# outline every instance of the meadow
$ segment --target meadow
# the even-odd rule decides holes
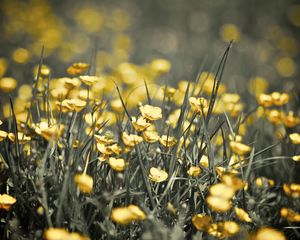
[[[145,23],[140,25],[134,21],[148,15],[136,0],[119,6],[106,2],[84,4],[30,0],[25,3],[13,0],[1,2],[2,21],[0,29],[4,34],[1,41],[0,65],[0,239],[86,240],[91,239],[234,239],[267,240],[299,239],[300,205],[300,130],[298,69],[299,45],[293,30],[300,27],[300,5],[285,3],[280,11],[270,9],[270,18],[261,20],[268,31],[268,36],[247,35],[246,27],[242,32],[235,21],[223,23],[218,30],[218,42],[213,43],[206,54],[189,44],[182,46],[187,52],[185,57],[179,45],[188,40],[170,28],[160,29],[151,19],[154,30],[145,30]],[[198,34],[206,33],[203,38],[214,39],[214,29],[203,28],[205,20],[212,27],[216,22],[203,13],[191,15],[190,29],[195,35],[190,40],[196,42]],[[148,6],[166,13],[170,22],[175,21],[172,11],[183,8],[177,0],[169,13],[161,5],[144,1]],[[274,22],[281,10],[288,13],[283,26]],[[217,9],[223,5],[203,3],[207,9]],[[199,4],[191,0],[191,7],[183,13],[190,13]],[[180,27],[182,15],[178,15],[175,26]],[[238,2],[231,8],[236,10],[242,7]],[[201,49],[205,49],[207,43],[202,42]]]

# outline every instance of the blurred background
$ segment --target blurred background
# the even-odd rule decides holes
[[[0,76],[10,76],[15,78],[20,82],[29,82],[28,78],[32,78],[32,69],[38,62],[42,46],[45,46],[45,62],[53,71],[54,77],[61,77],[65,72],[67,67],[74,62],[90,62],[95,59],[97,73],[109,71],[116,68],[122,62],[130,62],[140,65],[145,64],[155,58],[166,58],[172,63],[171,73],[167,76],[169,82],[177,83],[181,79],[189,80],[195,77],[199,68],[203,64],[205,70],[209,71],[218,62],[229,41],[233,39],[234,43],[226,69],[224,80],[231,91],[238,91],[242,93],[246,83],[249,79],[259,76],[269,81],[272,90],[277,90],[278,86],[288,91],[299,81],[300,2],[296,0],[250,0],[246,1],[234,0],[142,0],[115,1],[111,0],[92,1],[30,0],[0,0]]]

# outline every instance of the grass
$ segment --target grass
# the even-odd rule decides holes
[[[232,43],[226,49],[215,72],[213,79],[201,69],[194,82],[188,81],[179,107],[173,102],[181,90],[177,88],[173,96],[168,95],[169,85],[165,83],[162,99],[155,95],[151,84],[164,77],[158,70],[151,82],[141,80],[142,86],[132,89],[120,80],[114,82],[115,90],[96,97],[92,97],[93,87],[82,84],[81,89],[86,89],[85,105],[80,111],[64,104],[63,100],[71,97],[71,91],[63,97],[53,97],[52,92],[57,89],[51,84],[55,81],[51,76],[42,74],[44,49],[42,49],[37,75],[32,83],[33,89],[29,107],[21,110],[27,114],[25,120],[20,119],[15,100],[9,98],[11,114],[0,119],[4,122],[2,130],[15,136],[23,132],[22,138],[8,136],[0,142],[0,156],[4,166],[1,182],[1,191],[14,197],[16,201],[9,210],[1,210],[1,231],[2,239],[64,239],[68,238],[51,238],[45,233],[52,228],[62,228],[70,232],[80,233],[80,239],[117,239],[212,239],[216,238],[241,239],[251,238],[258,239],[259,229],[267,225],[268,240],[273,232],[284,239],[282,232],[290,239],[300,238],[300,234],[296,225],[299,220],[299,215],[288,218],[279,209],[290,208],[297,212],[300,208],[299,196],[293,197],[284,191],[282,186],[297,181],[294,176],[299,168],[291,157],[297,154],[297,146],[291,143],[288,134],[299,129],[299,123],[292,127],[285,126],[281,120],[276,124],[270,123],[267,118],[268,107],[252,106],[246,115],[241,110],[236,117],[224,107],[221,113],[215,113],[215,108],[223,94],[218,92]],[[166,145],[161,139],[152,143],[145,140],[144,131],[137,131],[133,125],[133,116],[142,116],[139,106],[147,105],[160,106],[163,115],[154,121],[144,116],[151,129],[156,129],[158,136],[166,135]],[[120,214],[114,219],[111,214],[117,207],[125,207],[131,205],[137,205],[142,213],[142,217],[137,218],[132,212]],[[121,148],[120,154],[115,150],[107,150],[111,143],[102,146],[105,150],[98,149],[96,134],[110,138]],[[131,97],[142,88],[145,92],[142,103],[137,100],[133,106],[129,104],[129,95],[125,95],[127,89],[132,90]],[[210,204],[207,198],[215,194],[220,200],[220,205],[230,202],[232,206],[225,210],[217,210],[218,205]],[[198,214],[208,215],[212,222],[206,226],[198,227],[193,218]],[[199,105],[198,111],[189,103],[192,96],[207,98],[208,106]],[[234,196],[227,199],[220,190],[213,194],[212,187],[226,184],[227,191],[234,191]],[[126,163],[122,170],[115,171],[110,161],[111,157],[124,159]],[[92,187],[85,182],[77,183],[74,176],[84,173],[93,179]],[[236,139],[242,133],[244,145],[239,147],[251,149],[244,152],[231,147],[231,142],[240,142]],[[134,138],[129,145],[123,138],[123,132],[144,138],[138,143]],[[164,173],[160,172],[152,180],[148,177],[152,167],[165,171],[167,178],[160,181]],[[252,221],[246,222],[245,215],[240,216],[235,212],[234,207],[242,208]],[[281,126],[286,134],[277,140],[273,130]],[[111,103],[112,98],[120,98],[120,110],[114,110]],[[172,114],[175,109],[180,110],[175,126],[170,124]],[[210,93],[203,91],[207,81],[214,81]],[[193,175],[187,171],[194,165],[201,173]],[[47,123],[44,132],[37,130],[42,122]],[[236,231],[226,227],[225,223],[239,227]],[[257,117],[259,108],[265,110],[265,115]],[[282,172],[292,176],[283,178],[276,174]],[[174,146],[168,145],[173,136],[177,142]],[[200,162],[206,155],[208,159],[208,165]],[[85,192],[81,189],[83,185],[92,188]],[[233,156],[238,159],[234,164],[230,163]],[[127,217],[129,222],[123,224],[122,219]],[[107,112],[113,113],[113,117],[106,117]],[[59,130],[63,125],[65,130],[60,134]],[[30,137],[28,143],[24,143],[26,137]],[[255,118],[252,123],[248,121],[251,117]],[[199,80],[206,74],[204,82]],[[285,110],[284,103],[279,109]],[[225,184],[225,176],[230,183]],[[246,128],[244,134],[239,130]],[[51,133],[51,127],[57,128]],[[156,114],[154,110],[148,114]],[[91,115],[91,121],[86,120]]]

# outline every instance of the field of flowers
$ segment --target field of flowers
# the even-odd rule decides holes
[[[300,4],[296,1],[266,0],[264,4],[257,0],[247,5],[239,1],[153,0],[137,1],[90,1],[2,0],[0,4],[0,28],[2,35],[0,42],[0,239],[88,240],[93,239],[194,239],[233,239],[266,240],[300,239],[300,125],[299,50]]]

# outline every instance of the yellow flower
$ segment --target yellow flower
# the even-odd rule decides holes
[[[196,177],[200,175],[202,171],[200,167],[196,166],[191,166],[187,172],[189,176],[194,177]]]
[[[38,124],[35,125],[35,132],[40,135],[49,142],[52,137],[55,140],[57,140],[62,134],[64,130],[64,125],[61,124],[59,128],[57,124],[50,125],[45,121],[43,121]]]
[[[94,84],[99,81],[99,78],[97,76],[93,76],[83,75],[85,76],[81,76],[79,77],[82,82],[87,85],[90,86]]]
[[[209,166],[209,161],[207,156],[205,155],[203,155],[200,160],[200,165],[206,168],[210,167]]]
[[[300,198],[300,184],[297,184],[293,183],[291,184],[285,184],[283,185],[283,189],[286,195],[293,198]]]
[[[283,115],[282,118],[283,124],[288,128],[292,128],[294,127],[300,122],[299,117],[295,116],[293,112],[291,110],[287,115]]]
[[[240,220],[246,222],[252,222],[252,220],[249,216],[249,215],[244,209],[237,207],[234,208],[235,213],[239,219]]]
[[[229,23],[227,23],[222,26],[220,30],[220,34],[222,38],[225,42],[228,42],[232,40],[237,41],[235,42],[239,41],[240,37],[240,32],[237,26],[233,24]]]
[[[271,107],[273,104],[273,100],[272,96],[267,94],[262,93],[258,95],[258,99],[257,100],[259,105],[265,107]]]
[[[275,184],[274,180],[263,177],[258,177],[257,179],[256,177],[255,183],[258,187],[262,188],[269,187],[273,187]]]
[[[213,210],[217,212],[225,212],[229,210],[231,208],[232,204],[231,200],[229,199],[224,198],[210,195],[206,198],[206,201],[209,207]]]
[[[235,191],[236,191],[243,188],[244,187],[246,183],[243,181],[233,173],[225,173],[220,176],[222,183],[226,184],[227,186],[231,188]]]
[[[141,113],[143,117],[151,121],[154,121],[162,118],[162,112],[161,108],[149,105],[144,105],[139,108]]]
[[[270,227],[262,227],[252,236],[251,240],[282,240],[286,240],[286,238],[284,234],[278,230]]]
[[[292,157],[293,160],[297,162],[300,162],[300,155],[296,155]]]
[[[235,104],[239,102],[240,100],[240,96],[238,94],[230,93],[226,93],[221,96],[221,100],[226,104],[231,103],[235,103]]]
[[[201,97],[200,98],[190,97],[189,100],[189,102],[193,111],[194,111],[198,114],[202,114],[202,113],[206,114],[208,112],[209,106],[208,102],[205,98]]]
[[[64,85],[65,88],[68,89],[72,89],[76,87],[79,87],[81,83],[79,79],[77,78],[69,78],[65,77],[60,79],[62,80],[60,81],[63,81]]]
[[[233,141],[231,141],[230,144],[230,148],[232,151],[233,152],[237,154],[242,155],[242,156],[247,154],[250,153],[252,148],[251,147],[241,143]]]
[[[212,220],[211,216],[202,214],[197,214],[192,217],[192,222],[196,229],[202,231],[207,231],[211,224],[212,224]]]
[[[103,154],[108,155],[116,154],[120,154],[121,150],[121,147],[116,144],[115,144],[108,146],[105,145],[100,143],[97,143],[97,150]]]
[[[151,124],[147,122],[145,118],[141,117],[140,116],[137,120],[135,117],[132,117],[132,124],[135,130],[139,132],[146,130]]]
[[[78,112],[82,111],[85,107],[86,106],[86,102],[79,99],[66,99],[61,102],[58,102],[57,100],[56,104],[59,110],[61,107],[61,111],[64,112],[71,112],[73,111]]]
[[[61,228],[48,228],[48,229],[44,231],[44,239],[47,240],[90,240],[90,238],[83,236],[78,233],[71,233],[66,230],[67,229]]]
[[[161,182],[165,181],[168,177],[168,173],[163,170],[161,170],[157,168],[151,167],[150,171],[149,178],[151,181],[158,182],[158,183]]]
[[[126,164],[124,159],[120,158],[115,158],[111,157],[108,159],[108,163],[113,170],[120,172],[124,171]]]
[[[285,218],[288,220],[286,221],[293,222],[300,222],[300,214],[289,208],[282,208],[280,212],[281,213],[281,217]]]
[[[300,144],[300,134],[296,133],[291,133],[293,134],[289,134],[289,138],[291,139],[292,143],[297,145]]]
[[[142,135],[144,140],[147,142],[152,143],[153,143],[159,140],[159,136],[157,132],[155,131],[144,131]]]
[[[151,62],[150,66],[152,70],[156,73],[160,74],[164,74],[169,72],[171,68],[171,64],[168,60],[162,59],[155,59]]]
[[[89,68],[89,64],[85,63],[73,63],[69,68],[68,66],[67,72],[71,75],[79,75],[83,73]]]
[[[132,223],[134,221],[143,221],[146,217],[145,213],[137,206],[135,205],[130,205],[126,207],[120,207],[112,209],[111,217],[112,221],[116,222],[116,223],[124,225]]]
[[[9,211],[16,202],[16,199],[13,197],[7,194],[0,194],[0,209],[5,209],[3,210]]]
[[[0,79],[0,91],[7,93],[10,93],[11,92],[15,89],[17,85],[17,81],[13,78],[9,77],[5,77],[5,78]]]
[[[249,81],[248,88],[250,92],[251,93],[256,95],[257,96],[262,93],[266,92],[267,88],[268,88],[269,84],[265,78],[258,76],[254,78],[253,78]]]
[[[18,132],[18,140],[19,144],[24,144],[28,143],[31,139],[31,137],[30,136],[26,136],[24,133]],[[8,137],[11,142],[15,142],[15,135],[14,133],[10,133],[9,132]]]
[[[174,146],[177,142],[177,140],[173,137],[166,135],[164,135],[160,137],[159,140],[162,145],[166,147],[170,147]]]
[[[82,174],[76,174],[74,179],[81,192],[86,193],[91,193],[93,189],[93,178],[90,176],[84,173]]]
[[[232,221],[226,221],[224,222],[220,222],[212,223],[208,229],[207,232],[209,235],[219,238],[224,238],[232,236],[238,232],[239,232],[240,228],[238,224],[236,222]]]
[[[212,185],[209,190],[209,194],[215,197],[219,197],[225,199],[230,199],[234,196],[235,192],[236,191],[232,188],[223,183],[218,183],[213,185]]]
[[[289,95],[285,93],[274,92],[271,94],[272,100],[274,105],[279,106],[281,106],[287,104],[289,100]]]
[[[122,139],[124,144],[129,147],[133,147],[137,144],[138,144],[143,141],[143,138],[137,135],[133,134],[128,135],[125,131],[122,135]]]
[[[111,144],[115,141],[114,140],[107,136],[103,136],[95,134],[94,136],[96,140],[96,142],[100,144],[107,145]]]
[[[8,135],[8,133],[4,131],[0,130],[0,142],[4,140],[4,138],[5,140]]]

